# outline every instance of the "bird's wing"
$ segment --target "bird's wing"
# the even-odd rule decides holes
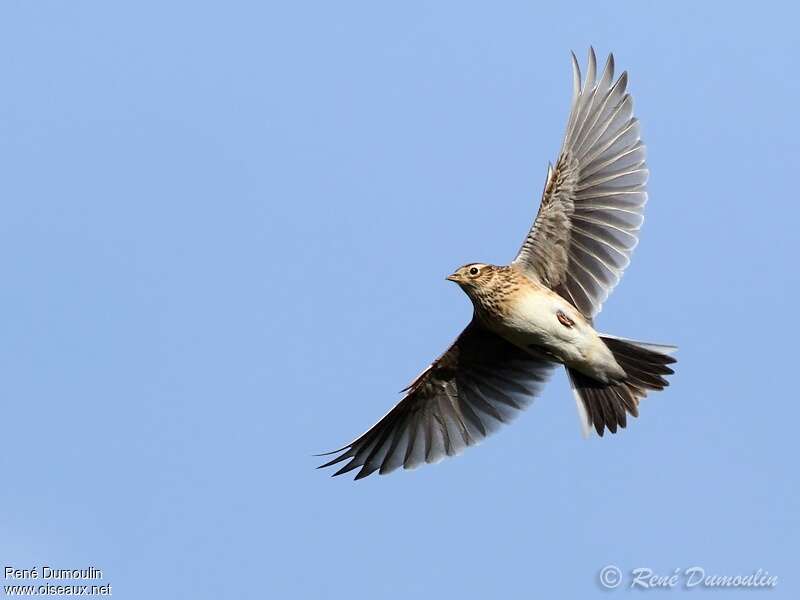
[[[422,373],[406,390],[406,396],[368,431],[344,447],[327,454],[340,454],[319,468],[328,467],[343,461],[349,461],[333,475],[343,474],[360,467],[356,480],[378,471],[383,475],[402,467],[409,469],[424,463],[434,463],[460,453],[467,447],[480,442],[500,424],[508,422],[531,403],[552,370],[553,363],[531,355],[488,330],[473,319],[450,348]]]
[[[581,85],[580,69],[573,53],[573,97],[563,145],[555,167],[549,166],[545,187],[536,219],[513,263],[529,276],[550,287],[568,300],[587,317],[591,318],[599,312],[603,303],[620,278],[638,241],[638,232],[643,219],[648,174],[645,147],[640,138],[639,123],[633,116],[633,100],[626,90],[628,78],[625,72],[614,82],[614,55],[609,56],[602,74],[597,80],[595,52],[590,48],[586,81]]]

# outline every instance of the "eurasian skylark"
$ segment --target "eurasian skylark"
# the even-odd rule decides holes
[[[598,434],[626,427],[628,414],[638,417],[638,403],[650,391],[666,387],[674,347],[638,342],[596,332],[591,323],[628,264],[643,220],[648,169],[630,94],[626,93],[627,72],[614,81],[614,60],[611,54],[598,80],[594,50],[590,49],[585,83],[581,85],[581,71],[573,53],[573,96],[564,141],[555,168],[550,164],[538,214],[516,258],[506,267],[471,262],[447,277],[458,284],[474,304],[474,318],[449,349],[411,383],[404,398],[375,425],[346,446],[328,454],[340,454],[321,468],[348,461],[334,476],[360,468],[356,479],[440,460],[482,440],[500,424],[507,422],[530,403],[557,364],[565,365],[573,391],[584,436],[594,427]]]

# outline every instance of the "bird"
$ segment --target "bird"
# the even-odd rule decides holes
[[[594,327],[594,319],[621,277],[637,244],[647,197],[648,167],[638,119],[634,117],[627,72],[614,79],[615,61],[610,53],[600,74],[594,50],[590,46],[585,80],[574,52],[572,56],[572,98],[564,138],[555,165],[549,164],[537,216],[512,263],[502,266],[475,262],[466,264],[447,277],[464,291],[473,304],[473,318],[451,346],[404,389],[405,396],[369,430],[339,449],[316,456],[337,455],[317,468],[325,468],[344,463],[333,476],[359,469],[355,479],[438,462],[476,444],[529,406],[556,367],[566,368],[584,437],[625,428],[629,417],[638,417],[640,401],[650,392],[666,388],[676,346],[648,343],[600,333]]]

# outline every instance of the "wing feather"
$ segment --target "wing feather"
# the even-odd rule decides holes
[[[581,82],[580,68],[573,53],[573,99],[561,151],[555,166],[549,168],[539,211],[533,225],[513,263],[530,277],[557,291],[590,319],[600,311],[603,303],[619,281],[637,243],[647,197],[646,186],[649,174],[646,163],[646,148],[640,138],[640,126],[633,114],[633,99],[627,92],[628,77],[625,71],[614,81],[614,57],[610,55],[598,80],[595,51],[590,48],[585,82]]]
[[[320,467],[328,467],[347,461],[334,475],[343,474],[360,468],[355,478],[360,479],[376,472],[387,474],[399,468],[413,469],[423,463],[435,463],[446,457],[460,454],[465,448],[479,443],[502,423],[506,423],[529,405],[552,371],[554,363],[532,355],[508,342],[473,320],[449,349],[427,369],[408,387],[406,396],[375,425],[349,444],[331,453],[337,456]]]

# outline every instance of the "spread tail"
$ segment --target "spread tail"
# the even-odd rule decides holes
[[[602,438],[605,427],[615,434],[618,427],[625,428],[627,418],[626,413],[637,418],[639,401],[651,390],[661,390],[670,384],[664,377],[675,372],[667,365],[677,362],[670,354],[678,348],[674,347],[634,341],[612,336],[600,336],[627,375],[622,381],[613,383],[603,383],[572,369],[567,369],[581,420],[582,432],[585,438],[593,427]]]

